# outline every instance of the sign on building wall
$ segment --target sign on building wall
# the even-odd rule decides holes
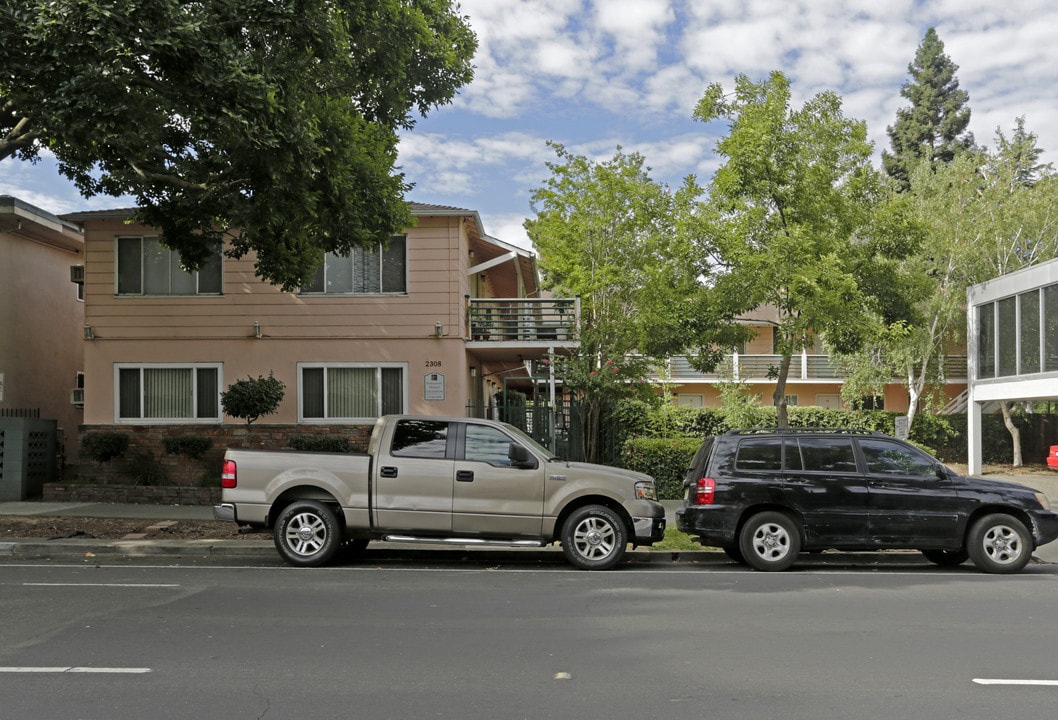
[[[427,401],[445,401],[445,376],[440,373],[429,373],[424,376],[424,399]]]

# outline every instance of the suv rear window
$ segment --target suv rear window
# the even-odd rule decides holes
[[[778,471],[782,469],[782,446],[779,438],[752,438],[743,440],[739,444],[736,460],[736,468],[745,471]]]

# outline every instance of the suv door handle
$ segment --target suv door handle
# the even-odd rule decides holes
[[[386,478],[396,478],[398,475],[398,468],[390,466],[381,467],[379,473],[381,477]]]
[[[458,470],[456,473],[456,482],[474,482],[474,472],[469,470]]]

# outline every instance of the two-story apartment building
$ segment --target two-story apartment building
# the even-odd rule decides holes
[[[79,389],[83,365],[82,346],[83,304],[80,296],[79,271],[84,259],[83,237],[77,226],[22,200],[9,196],[0,196],[0,417],[41,419],[55,422],[58,464],[75,462],[77,453],[77,429],[82,420]]]
[[[156,230],[129,223],[130,209],[70,214],[65,219],[83,227],[86,251],[84,297],[85,429],[124,428],[133,434],[184,433],[212,434],[200,426],[229,429],[243,422],[224,415],[219,396],[233,381],[272,374],[287,387],[277,413],[258,422],[280,429],[270,440],[281,445],[289,432],[335,427],[368,428],[379,415],[390,413],[464,415],[486,412],[508,377],[537,386],[535,364],[550,352],[561,352],[576,345],[577,302],[540,298],[535,256],[487,235],[476,211],[452,207],[411,204],[416,223],[384,246],[355,250],[348,258],[329,254],[315,276],[299,292],[286,293],[254,276],[253,254],[235,260],[219,255],[196,273],[181,270],[178,255],[164,247]]]
[[[714,372],[704,373],[694,369],[687,357],[672,357],[656,374],[657,381],[665,383],[677,404],[695,407],[715,407],[721,404],[718,382],[735,379],[746,384],[749,392],[760,396],[762,404],[770,405],[775,388],[774,370],[782,360],[777,352],[776,331],[780,319],[775,308],[763,306],[743,315],[738,321],[752,328],[756,335],[743,346],[728,354]],[[793,357],[786,387],[787,404],[835,408],[843,407],[841,392],[844,381],[840,369],[826,353],[818,340]],[[965,353],[948,355],[945,359],[942,393],[957,411],[966,406],[954,407],[960,397],[964,397],[967,384],[967,365]],[[906,413],[909,403],[908,392],[900,377],[885,385],[883,395],[869,400],[868,407]]]

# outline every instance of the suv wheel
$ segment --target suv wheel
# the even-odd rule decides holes
[[[604,506],[598,505],[589,505],[575,511],[568,517],[563,526],[561,540],[563,551],[568,561],[578,568],[588,570],[599,570],[608,569],[619,563],[625,553],[627,542],[627,532],[624,524],[614,512]]]
[[[796,560],[800,550],[801,541],[799,531],[795,522],[785,515],[777,512],[763,512],[753,516],[745,522],[740,535],[739,548],[747,564],[758,570],[767,571],[780,571],[789,568]]]
[[[1024,524],[1016,518],[1008,514],[996,513],[984,517],[973,525],[968,535],[967,548],[971,560],[981,571],[991,573],[1016,573],[1023,569],[1030,560],[1033,547],[1033,539]]]

